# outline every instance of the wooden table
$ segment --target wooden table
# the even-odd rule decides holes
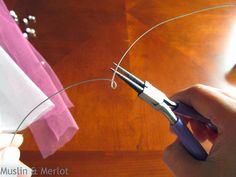
[[[192,1],[170,0],[163,1],[151,0],[137,0],[133,1],[125,0],[100,0],[96,1],[88,0],[42,0],[38,1],[24,0],[5,0],[9,7],[14,9],[23,17],[29,14],[34,14],[37,18],[36,30],[38,34],[38,38],[30,40],[51,65],[65,86],[78,81],[98,77],[112,78],[109,69],[112,65],[112,61],[117,62],[130,43],[151,26],[166,19],[210,6],[229,3],[236,3],[236,0],[218,0]],[[166,119],[137,98],[136,94],[117,79],[118,85],[117,90],[111,90],[109,82],[101,82],[85,85],[72,89],[68,93],[75,106],[71,111],[80,127],[79,131],[73,139],[55,155],[46,160],[42,160],[37,154],[37,148],[29,131],[24,131],[25,139],[22,157],[27,164],[38,166],[48,165],[55,167],[59,164],[72,170],[69,176],[172,176],[162,162],[162,153],[166,146],[176,138],[170,134]],[[179,90],[194,84],[200,83],[222,88],[231,91],[235,91],[236,71],[231,69],[236,62],[234,48],[236,44],[236,7],[231,7],[222,9],[214,10],[190,16],[162,26],[149,34],[134,47],[121,65],[143,79],[146,79],[169,95]]]
[[[172,176],[171,174],[164,165],[162,159],[162,153],[157,151],[139,152],[130,151],[128,152],[95,152],[97,151],[89,152],[72,152],[74,151],[66,152],[58,152],[54,155],[46,160],[42,160],[41,155],[34,151],[32,152],[24,152],[22,156],[22,161],[29,163],[34,171],[34,176],[58,176],[93,177],[102,177],[106,176],[113,177],[151,177],[155,176],[159,177],[168,177]]]

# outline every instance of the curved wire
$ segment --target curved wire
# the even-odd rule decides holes
[[[105,78],[94,78],[96,79],[91,79],[78,82],[70,85],[62,89],[51,95],[41,102],[30,111],[23,119],[19,125],[14,133],[13,137],[10,144],[12,144],[17,133],[24,122],[29,116],[29,115],[39,107],[45,103],[47,101],[58,94],[60,94],[60,93],[69,89],[83,84],[99,81],[110,81],[111,83],[111,79]],[[115,83],[116,85],[116,82]]]
[[[117,73],[117,71],[120,65],[128,53],[138,41],[144,37],[144,36],[158,27],[169,22],[171,22],[188,16],[199,13],[211,10],[222,8],[228,7],[232,7],[236,6],[236,4],[222,4],[224,5],[220,5],[209,7],[202,9],[194,11],[181,15],[168,19],[159,23],[158,23],[147,30],[143,33],[136,39],[130,45],[126,50],[122,56],[117,64],[117,65],[114,72],[112,76],[111,82],[111,86],[114,90],[117,86],[117,84],[115,82],[115,77]]]
[[[13,142],[16,135],[23,123],[29,116],[30,114],[47,101],[58,94],[73,87],[79,86],[79,85],[88,83],[92,82],[101,81],[109,81],[111,82],[111,86],[114,90],[117,86],[117,83],[115,82],[115,78],[119,65],[121,64],[125,57],[135,44],[147,34],[158,27],[169,22],[170,22],[195,14],[211,10],[216,9],[227,7],[231,7],[236,6],[236,4],[222,4],[224,5],[220,5],[206,8],[199,10],[193,11],[189,13],[184,14],[179,16],[174,17],[161,22],[153,26],[140,35],[127,49],[122,56],[116,66],[114,74],[113,74],[111,79],[105,78],[98,78],[87,80],[81,81],[74,84],[68,86],[60,90],[53,94],[33,108],[23,119],[19,125],[14,133],[11,143]]]

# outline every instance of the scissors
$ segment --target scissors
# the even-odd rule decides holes
[[[175,133],[184,147],[195,159],[204,161],[207,158],[208,154],[199,142],[193,135],[186,125],[181,119],[181,117],[186,117],[191,118],[200,122],[204,124],[211,129],[217,133],[217,127],[208,119],[204,117],[191,107],[181,102],[174,102],[169,99],[163,92],[153,86],[147,81],[143,81],[120,66],[115,63],[114,64],[118,70],[112,68],[110,69],[114,72],[126,83],[138,93],[138,96],[158,111],[163,113],[166,117],[170,123],[171,128]]]

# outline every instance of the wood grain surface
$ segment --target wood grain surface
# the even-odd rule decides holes
[[[24,0],[6,0],[8,7],[15,10],[23,17],[31,13],[37,17],[36,31],[39,37],[30,40],[51,65],[62,82],[64,86],[83,80],[100,77],[111,78],[112,74],[109,70],[113,61],[117,62],[129,45],[133,41],[146,30],[157,23],[172,17],[211,6],[223,4],[236,3],[236,0],[207,0],[203,1],[195,0],[191,1],[173,0],[160,1],[154,0],[137,0],[133,1],[125,0],[99,0],[95,1],[89,0],[42,0],[38,1]],[[131,51],[121,65],[142,79],[147,80],[170,96],[179,90],[200,83],[209,85],[224,89],[230,92],[235,92],[236,76],[236,68],[231,69],[236,62],[235,50],[236,42],[236,6],[214,10],[190,16],[161,26],[142,39]],[[110,82],[100,82],[88,84],[72,89],[67,92],[75,106],[71,111],[80,129],[74,138],[59,153],[70,151],[76,153],[80,150],[78,159],[82,163],[86,157],[92,157],[95,166],[100,163],[88,152],[109,152],[120,153],[129,159],[134,157],[118,151],[130,151],[136,153],[135,157],[149,159],[148,163],[142,162],[144,168],[139,169],[140,158],[130,166],[132,173],[144,170],[144,173],[128,175],[129,171],[113,174],[103,172],[104,176],[171,176],[161,161],[161,155],[157,155],[154,161],[148,152],[161,153],[176,137],[169,132],[168,123],[164,116],[154,110],[137,98],[136,94],[127,86],[117,79],[118,86],[116,90],[110,89]],[[37,148],[29,131],[24,131],[25,141],[22,147],[23,151],[36,151]],[[114,162],[106,161],[108,172],[110,168],[118,171],[123,169],[129,161],[115,159]],[[153,173],[147,173],[149,168],[155,169]],[[95,174],[99,166],[93,168]],[[110,163],[118,165],[113,167]],[[89,170],[84,163],[84,168]],[[79,155],[84,156],[81,160]]]
[[[41,155],[37,152],[33,151],[29,151],[22,154],[22,160],[30,165],[34,172],[34,176],[40,177],[43,176],[62,176],[85,177],[154,177],[152,176],[161,177],[168,177],[172,176],[171,174],[165,166],[162,160],[162,153],[157,151],[139,152],[130,151],[114,152],[95,152],[97,151],[89,152],[61,151],[50,157],[46,161],[41,159]]]

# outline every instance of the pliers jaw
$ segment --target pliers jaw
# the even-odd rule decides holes
[[[123,68],[115,63],[113,63],[117,68],[115,69],[111,68],[112,71],[116,74],[127,84],[132,88],[139,94],[142,93],[145,86],[145,83],[141,80]],[[118,72],[121,71],[122,73]]]
[[[168,99],[168,97],[162,92],[156,88],[151,85],[148,81],[143,81],[126,70],[120,66],[114,63],[114,64],[117,68],[117,70],[116,70],[112,68],[110,69],[114,72],[126,83],[137,92],[139,97],[149,104],[155,109],[159,111],[164,113],[167,117],[171,124],[175,123],[177,120],[177,118],[173,112],[172,113],[171,107],[176,107],[177,105],[176,103]]]
[[[178,105],[174,102],[168,99],[166,95],[162,92],[156,88],[151,85],[148,81],[145,81],[145,86],[143,92],[139,94],[139,97],[149,104],[150,105],[155,109],[165,114],[165,115],[171,124],[172,124],[176,123],[178,119],[171,109],[170,105],[171,106],[174,107]]]
[[[178,118],[174,113],[179,113],[183,115],[188,115],[199,121],[204,123],[211,128],[215,128],[217,131],[217,127],[214,126],[209,119],[206,118],[201,115],[192,108],[180,102],[176,103],[169,100],[165,94],[156,88],[152,86],[149,82],[146,81],[144,82],[121,67],[116,64],[116,70],[112,69],[116,74],[137,92],[140,98],[141,98],[149,104],[155,109],[165,114],[171,125],[171,129],[175,132],[181,142],[189,153],[194,157],[199,160],[204,160],[207,158],[208,154],[198,141],[193,135],[186,125],[182,122],[181,118]],[[124,75],[117,71],[117,70],[122,71]],[[174,112],[172,110],[176,111]]]

